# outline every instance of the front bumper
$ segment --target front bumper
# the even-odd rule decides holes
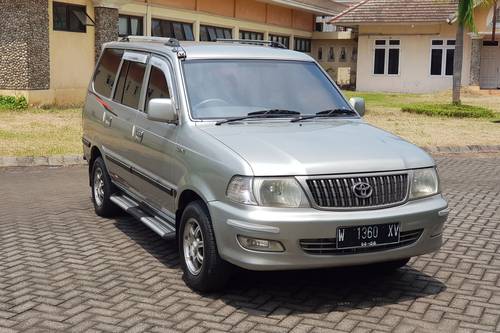
[[[216,201],[208,203],[216,237],[219,254],[227,261],[244,268],[254,270],[283,270],[358,265],[401,259],[432,252],[438,250],[442,243],[442,229],[448,214],[447,203],[441,195],[412,201],[400,206],[376,210],[354,211],[323,211],[310,208],[290,209],[246,206]],[[396,248],[353,254],[308,254],[300,246],[300,239],[335,238],[337,226],[351,226],[380,224],[400,222],[402,232],[423,229],[421,236],[412,244]],[[286,251],[277,253],[251,251],[243,248],[237,241],[237,235],[279,241],[284,245]]]

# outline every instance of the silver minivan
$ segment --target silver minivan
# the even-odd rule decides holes
[[[440,192],[439,181],[434,160],[421,149],[396,136],[363,122],[364,100],[355,98],[347,101],[333,81],[309,55],[284,49],[280,44],[271,42],[226,40],[215,43],[179,43],[175,38],[129,37],[105,45],[90,83],[83,113],[83,136],[84,154],[89,164],[89,177],[95,211],[100,216],[110,217],[124,209],[162,237],[178,242],[185,283],[192,288],[205,291],[223,287],[235,265],[249,270],[283,270],[373,264],[382,269],[402,267],[411,257],[438,250],[442,243],[443,226],[448,214],[448,205]]]

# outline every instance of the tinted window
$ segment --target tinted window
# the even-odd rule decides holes
[[[388,69],[388,74],[398,74],[399,72],[399,49],[389,49]]]
[[[446,67],[445,74],[448,75],[453,75],[454,63],[454,50],[452,49],[448,49],[446,52]]]
[[[97,67],[94,77],[94,88],[96,92],[106,97],[110,97],[117,73],[121,60],[124,51],[117,49],[109,49],[105,49]]]
[[[232,30],[228,28],[217,27],[211,26],[201,25],[200,28],[200,41],[215,41],[218,39],[231,39],[232,37]]]
[[[162,70],[158,68],[153,66],[151,69],[146,95],[145,108],[147,113],[147,107],[150,100],[156,98],[170,98],[170,95],[166,78]]]
[[[146,66],[145,64],[125,60],[123,64],[117,84],[114,100],[127,106],[137,109],[139,105],[140,94],[145,72]]]
[[[55,30],[75,32],[86,32],[86,7],[84,6],[75,5],[57,2],[53,2],[53,29]]]
[[[192,24],[188,23],[172,21],[167,20],[153,19],[152,22],[152,36],[175,38],[179,40],[184,40],[193,41],[194,37]]]
[[[119,36],[142,35],[143,35],[143,18],[141,17],[126,15],[120,15],[119,18]]]
[[[374,66],[374,74],[384,74],[385,60],[385,49],[375,49]]]
[[[442,58],[443,50],[441,49],[433,49],[431,53],[431,75],[441,75],[442,71]]]

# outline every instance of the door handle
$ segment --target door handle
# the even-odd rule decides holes
[[[112,123],[112,117],[109,117],[105,115],[104,116],[103,122],[106,127],[110,127]]]
[[[134,135],[136,139],[138,142],[142,142],[143,137],[144,135],[144,131],[139,129],[135,129]]]

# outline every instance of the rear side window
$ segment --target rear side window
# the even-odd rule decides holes
[[[150,75],[146,94],[145,109],[147,113],[148,104],[151,99],[158,98],[170,98],[170,95],[166,78],[162,70],[156,67],[152,66]]]
[[[117,102],[135,109],[138,109],[142,85],[146,68],[146,65],[141,63],[125,60],[123,63],[118,80],[114,100]]]
[[[104,50],[104,52],[97,67],[94,77],[94,88],[96,92],[103,96],[110,97],[120,63],[123,54],[123,50],[115,49],[111,49],[109,48]]]

